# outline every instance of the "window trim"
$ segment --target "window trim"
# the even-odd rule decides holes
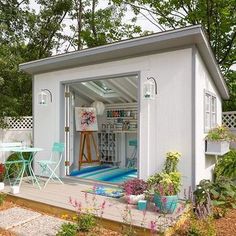
[[[216,127],[217,123],[217,99],[216,94],[213,93],[209,91],[204,89],[204,108],[203,106],[204,112],[204,133],[206,133],[211,129],[215,127]],[[206,98],[207,94],[210,98],[209,101],[210,101],[209,106],[209,115],[210,113],[209,122],[209,127],[206,127]],[[215,112],[214,110],[215,118],[215,124],[213,127],[212,116],[213,115],[212,108],[212,102],[213,98],[215,101]]]

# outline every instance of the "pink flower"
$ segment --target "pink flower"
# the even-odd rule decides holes
[[[161,200],[163,204],[166,204],[167,202],[167,198],[166,197],[162,197]]]
[[[101,206],[101,209],[104,209],[105,207],[106,201],[104,200]]]
[[[150,229],[152,234],[156,232],[156,223],[158,222],[154,221],[151,221],[150,224]]]

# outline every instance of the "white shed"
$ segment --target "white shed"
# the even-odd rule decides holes
[[[80,167],[78,165],[81,146],[80,141],[83,131],[76,131],[75,122],[79,118],[74,115],[76,107],[90,107],[94,101],[101,101],[100,105],[105,105],[105,110],[102,115],[97,116],[98,130],[92,134],[99,149],[99,158],[102,164],[108,164],[116,169],[137,168],[138,177],[145,179],[150,175],[162,169],[166,152],[173,150],[183,153],[179,168],[183,176],[183,188],[194,187],[202,178],[211,178],[211,172],[214,165],[214,157],[205,155],[205,143],[204,138],[208,130],[217,124],[221,124],[222,108],[222,99],[229,99],[228,91],[205,34],[200,25],[168,31],[88,49],[72,52],[22,64],[19,68],[33,76],[33,117],[34,121],[33,136],[34,146],[49,149],[55,141],[65,142],[66,148],[64,156],[65,160],[61,165],[59,176],[69,175]],[[155,78],[157,85],[157,92],[152,99],[145,99],[145,91],[149,77]],[[43,88],[45,93],[51,92],[52,101],[49,100],[47,106],[39,104],[38,96]],[[96,159],[95,150],[91,150],[92,159]],[[137,153],[134,153],[135,149],[134,141],[137,141]],[[43,157],[43,152],[38,154],[39,159]],[[133,158],[130,164],[130,158],[133,153]],[[90,165],[96,165],[95,161]],[[37,165],[35,169],[37,174]]]

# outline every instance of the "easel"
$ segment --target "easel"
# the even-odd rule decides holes
[[[79,163],[79,170],[83,164],[87,163],[100,162],[98,150],[95,139],[93,135],[93,131],[81,131],[80,140],[80,146]],[[93,145],[95,151],[96,157],[96,159],[92,161],[91,148]],[[86,149],[86,154],[85,152]],[[91,145],[92,143],[92,146]]]

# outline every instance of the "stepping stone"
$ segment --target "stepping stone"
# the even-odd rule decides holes
[[[46,215],[41,215],[41,216],[31,221],[13,228],[10,230],[20,236],[27,236],[31,235],[40,236],[55,236],[57,233],[61,225],[67,221],[61,219]]]
[[[41,214],[33,211],[24,209],[19,207],[15,207],[6,210],[0,211],[0,228],[6,229],[6,230],[11,228],[25,223],[35,219],[41,216]]]

